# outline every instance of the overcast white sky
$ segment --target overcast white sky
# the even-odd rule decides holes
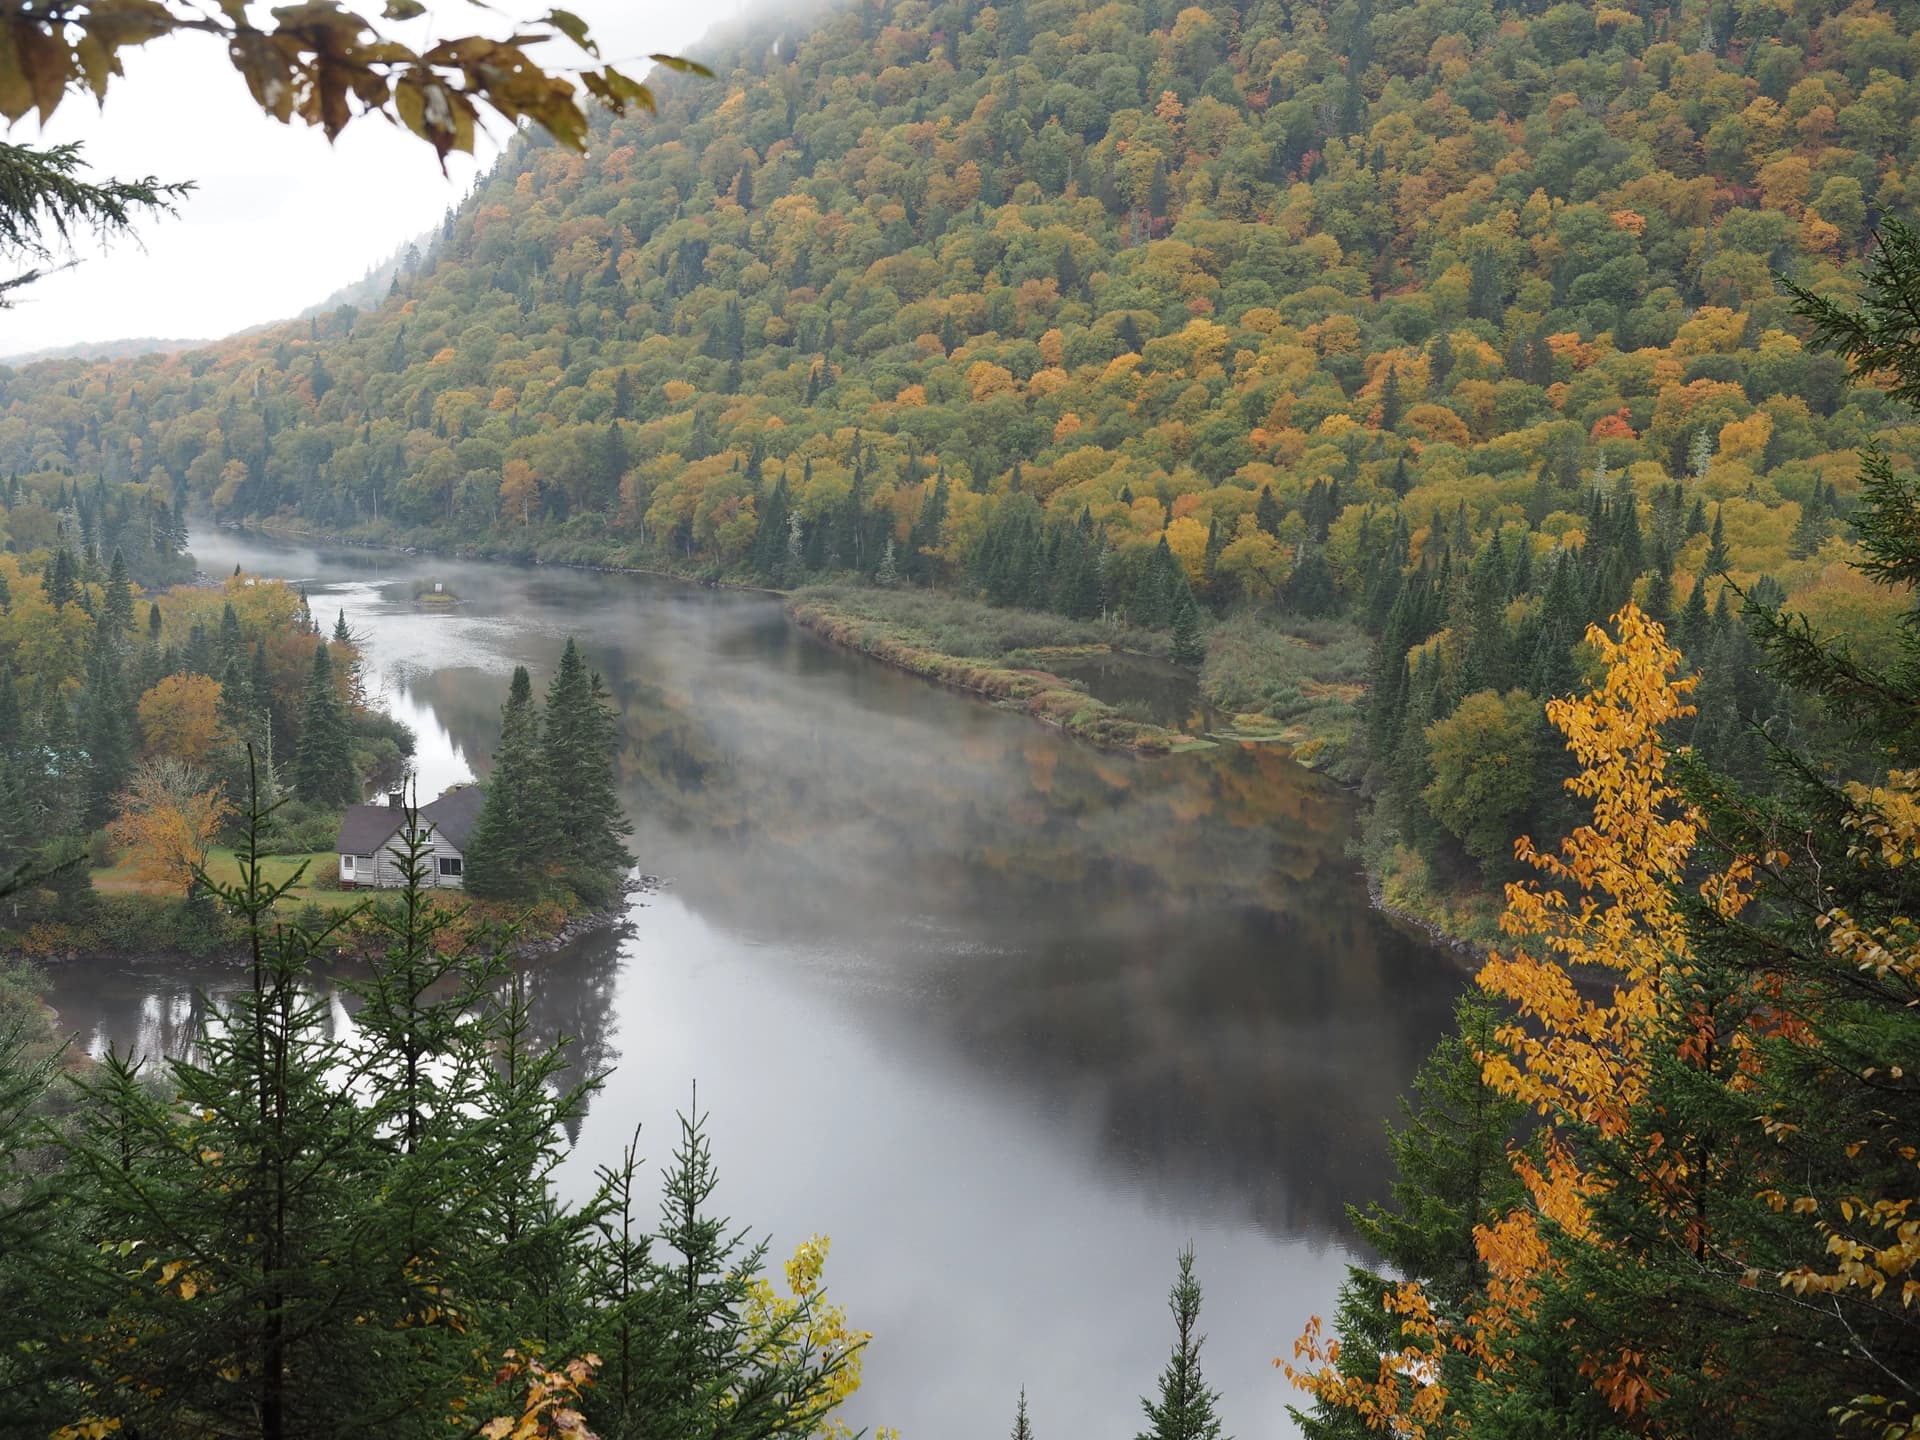
[[[453,156],[445,179],[426,144],[376,117],[353,122],[334,146],[306,125],[282,126],[260,114],[217,40],[187,35],[126,53],[127,78],[114,84],[103,111],[86,95],[68,95],[43,134],[31,117],[0,134],[15,143],[82,140],[89,165],[102,174],[196,181],[199,187],[175,218],[142,223],[140,245],[122,240],[105,254],[83,245],[84,263],[23,289],[13,309],[0,310],[0,357],[79,342],[131,337],[214,338],[259,323],[293,315],[360,277],[406,238],[428,228],[471,187],[477,162]],[[646,72],[638,57],[656,51],[683,53],[711,26],[738,13],[740,0],[572,0],[611,60],[634,59],[633,74]],[[484,12],[452,0],[428,0],[446,26],[480,27]]]

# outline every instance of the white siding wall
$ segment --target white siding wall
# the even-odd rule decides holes
[[[405,882],[403,861],[405,850],[402,835],[396,834],[383,843],[370,869],[364,856],[357,857],[354,871],[350,877],[342,867],[342,881],[350,879],[357,887],[401,888]],[[463,859],[462,853],[429,824],[426,837],[431,848],[422,851],[421,859],[426,871],[425,880],[429,887],[464,889],[462,876],[444,876],[439,873],[439,860],[443,857]]]

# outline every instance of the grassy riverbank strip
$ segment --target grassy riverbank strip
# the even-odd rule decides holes
[[[68,905],[60,918],[43,918],[14,928],[0,918],[0,964],[15,958],[43,965],[112,959],[137,962],[200,961],[240,955],[245,932],[237,917],[226,914],[205,894],[190,898],[137,882],[121,866],[93,871],[91,894]],[[275,908],[278,918],[314,932],[335,925],[327,949],[342,957],[367,958],[385,949],[392,931],[379,922],[398,920],[399,891],[342,890],[331,879],[333,854],[272,856],[262,858],[262,874],[269,884],[285,883],[305,864],[298,882]],[[548,898],[529,905],[485,901],[452,889],[427,891],[425,903],[448,914],[445,943],[456,946],[476,939],[481,931],[512,934],[512,950],[523,957],[544,953],[583,933],[619,922],[626,913],[625,897],[605,910],[589,911]],[[218,881],[237,880],[238,862],[223,846],[210,855],[206,871]]]
[[[1043,667],[1050,656],[1072,659],[1117,648],[1111,627],[1044,614],[1003,609],[967,599],[929,592],[828,585],[806,588],[790,595],[786,609],[795,622],[834,644],[937,683],[981,695],[1057,727],[1071,737],[1103,748],[1157,756],[1205,746],[1208,742],[1156,724],[1131,718]]]

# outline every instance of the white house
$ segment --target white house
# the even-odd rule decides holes
[[[402,831],[406,821],[403,791],[388,794],[386,804],[349,806],[342,818],[338,841],[339,875],[342,888],[400,888],[406,883],[403,864],[406,848]],[[464,888],[465,849],[484,802],[484,793],[474,784],[452,787],[435,800],[417,809],[417,823],[428,846],[422,853],[428,886]]]

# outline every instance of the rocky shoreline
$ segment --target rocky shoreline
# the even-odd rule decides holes
[[[1463,970],[1472,973],[1487,959],[1489,952],[1485,946],[1450,933],[1433,921],[1414,912],[1392,904],[1385,898],[1383,879],[1370,868],[1365,868],[1366,886],[1371,907],[1402,929],[1417,933],[1424,940],[1449,954]]]
[[[515,959],[524,960],[553,953],[574,941],[601,930],[618,928],[624,932],[631,930],[630,903],[632,897],[656,894],[671,885],[671,880],[650,874],[640,874],[629,879],[623,887],[622,898],[618,904],[572,918],[551,934],[517,940],[510,950]]]

